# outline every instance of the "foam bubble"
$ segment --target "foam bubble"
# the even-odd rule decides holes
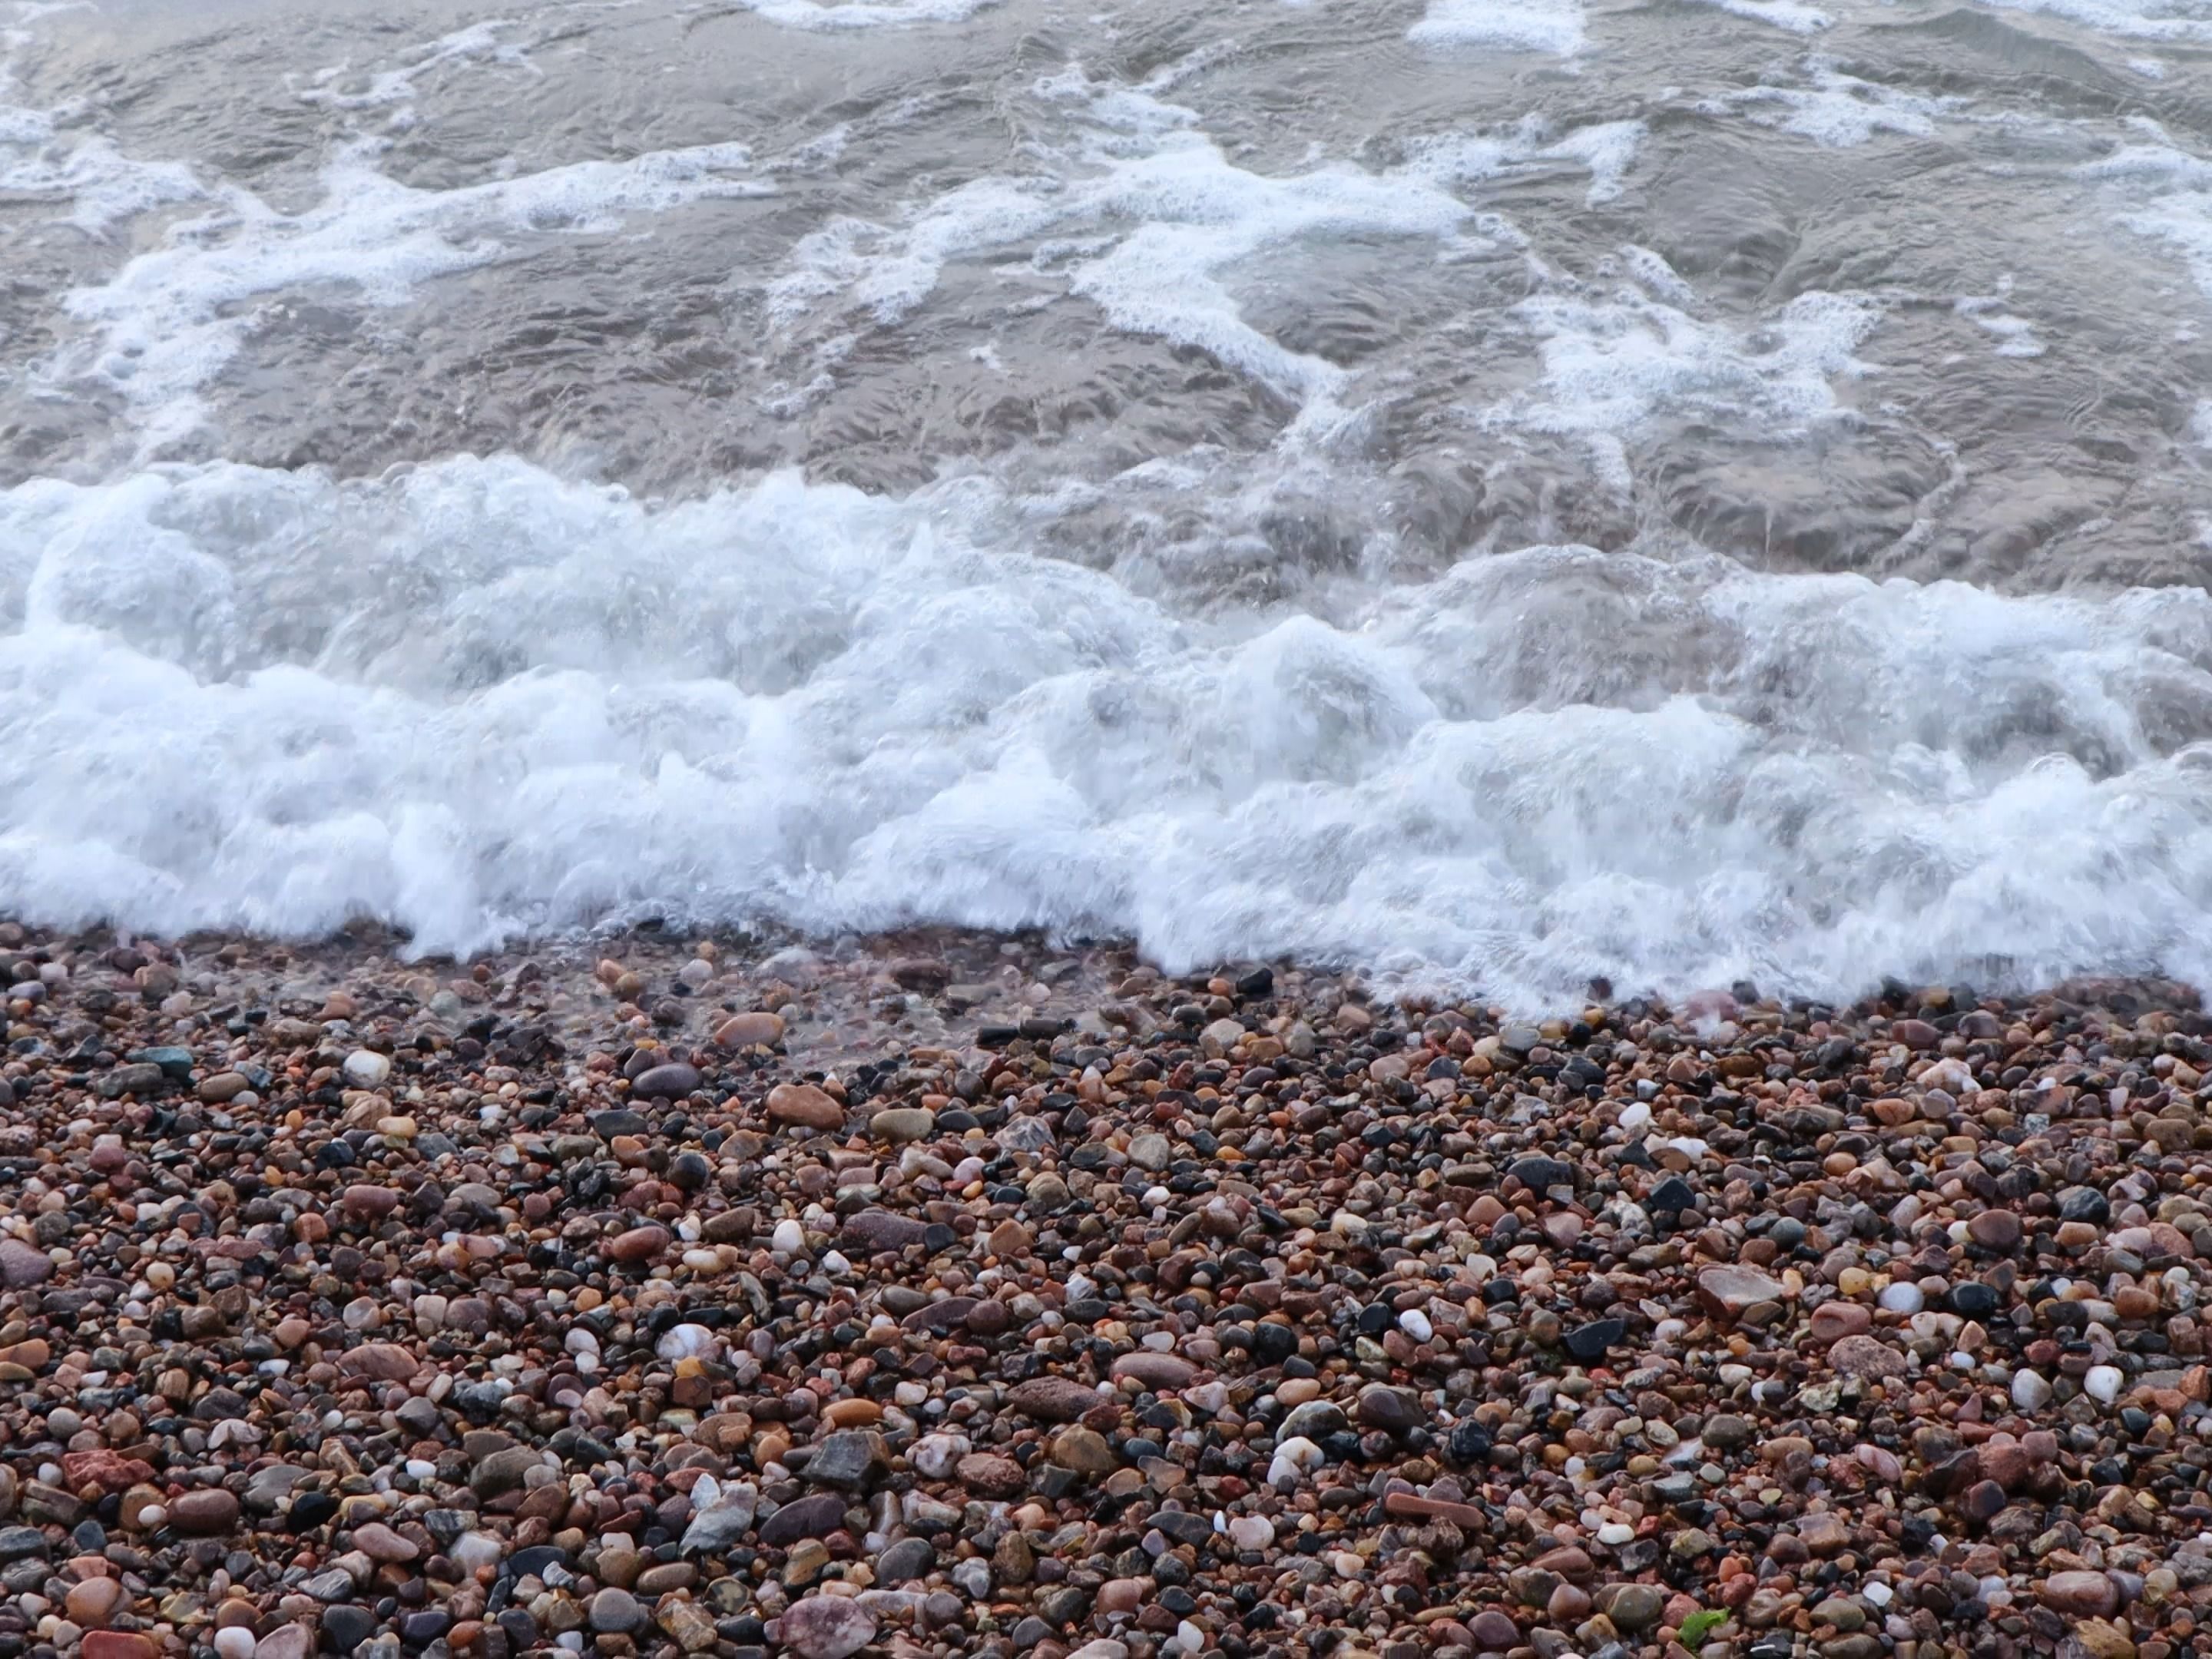
[[[19,84],[14,69],[15,57],[29,38],[27,31],[13,28],[0,31],[0,192],[12,198],[68,205],[66,222],[94,236],[103,236],[118,222],[157,206],[201,199],[204,193],[192,169],[177,162],[141,162],[124,155],[104,137],[64,131],[66,120],[82,111],[35,109],[6,101]],[[37,9],[18,6],[16,17],[25,19],[64,7]]]
[[[2134,204],[2119,214],[2119,222],[2136,234],[2164,242],[2183,256],[2200,291],[2212,295],[2212,164],[2177,147],[2157,123],[2139,117],[2129,124],[2148,141],[2123,145],[2109,155],[2075,168],[2077,177],[2109,185]]]
[[[2052,15],[2098,33],[2124,38],[2169,40],[2202,40],[2212,37],[2212,11],[2200,0],[1984,0],[1997,9]]]
[[[2045,349],[2034,335],[2032,323],[2011,312],[2009,302],[2012,283],[2008,275],[2000,280],[1998,292],[1992,295],[1960,297],[1954,301],[1954,310],[1996,338],[1996,352],[2000,357],[2033,358],[2043,356]]]
[[[1740,114],[1760,125],[1779,128],[1831,148],[1851,148],[1867,143],[1881,133],[1927,137],[1934,133],[1937,118],[1958,114],[1966,106],[1962,99],[1921,96],[1846,74],[1825,59],[1816,57],[1805,60],[1803,85],[1763,84],[1703,100],[1696,107],[1708,114]]]
[[[299,213],[283,213],[235,185],[209,191],[213,211],[170,228],[162,246],[132,258],[106,283],[73,290],[64,299],[70,313],[97,331],[97,349],[66,357],[52,369],[57,379],[87,374],[110,382],[127,397],[142,423],[142,453],[150,455],[199,424],[206,413],[198,394],[234,355],[258,324],[252,303],[281,294],[337,288],[372,307],[400,304],[431,278],[504,260],[539,234],[609,233],[634,214],[661,212],[691,203],[772,193],[774,186],[750,175],[750,153],[737,143],[647,152],[626,161],[588,161],[440,191],[409,187],[376,170],[374,145],[349,145],[324,172],[325,198]]]
[[[458,63],[487,63],[536,72],[525,48],[501,39],[501,33],[518,26],[513,19],[492,19],[480,21],[410,49],[402,65],[371,73],[359,90],[347,91],[341,87],[349,74],[343,64],[318,71],[311,86],[298,94],[301,102],[339,111],[362,111],[410,103],[417,96],[414,80],[431,70]]]
[[[1491,428],[1578,435],[1589,445],[1600,473],[1618,493],[1626,493],[1632,483],[1622,442],[1662,416],[1725,418],[1730,424],[1751,423],[1777,435],[1798,432],[1838,410],[1832,383],[1868,372],[1854,353],[1881,317],[1881,303],[1870,295],[1815,291],[1800,295],[1753,326],[1702,319],[1692,314],[1694,295],[1662,257],[1643,247],[1622,251],[1621,265],[1632,280],[1608,291],[1554,291],[1533,295],[1516,307],[1516,315],[1539,342],[1544,372],[1537,381],[1476,416]]]
[[[1584,13],[1579,0],[1429,0],[1424,16],[1408,29],[1407,40],[1427,47],[1495,46],[1569,57],[1580,52],[1585,40]]]
[[[768,21],[785,27],[823,32],[963,21],[995,0],[738,0],[738,3]]]
[[[1798,0],[1700,0],[1731,14],[1798,33],[1817,33],[1831,27],[1834,19],[1827,13]]]
[[[1344,237],[1405,237],[1461,249],[1484,243],[1478,215],[1455,188],[1518,167],[1563,162],[1589,171],[1592,204],[1616,196],[1645,131],[1638,121],[1594,125],[1559,136],[1533,119],[1496,135],[1453,135],[1415,144],[1406,166],[1378,173],[1335,162],[1281,176],[1237,167],[1187,110],[1160,100],[1154,88],[1096,84],[1073,70],[1040,84],[1040,95],[1075,106],[1081,124],[1075,143],[1049,171],[1025,177],[983,176],[923,204],[900,227],[844,218],[804,239],[769,294],[769,314],[787,328],[819,312],[861,312],[877,326],[899,323],[925,301],[950,263],[975,258],[1025,258],[1030,273],[1060,276],[1067,293],[1094,301],[1115,327],[1202,349],[1301,406],[1298,430],[1321,429],[1345,418],[1337,399],[1349,377],[1334,363],[1285,348],[1244,319],[1225,279],[1264,253]]]
[[[923,921],[1127,934],[1178,968],[1255,953],[1343,957],[1550,1003],[1601,972],[1625,990],[1755,977],[1768,988],[1841,995],[1883,972],[2022,980],[2155,962],[2187,975],[2212,964],[2212,597],[2191,590],[2040,599],[1553,547],[1467,562],[1431,583],[1377,593],[1339,626],[1291,611],[1230,617],[1179,611],[1099,573],[1023,553],[1021,515],[972,481],[896,501],[776,476],[751,489],[657,508],[509,461],[461,459],[373,483],[218,465],[146,472],[99,488],[40,481],[0,495],[0,600],[25,621],[0,643],[0,891],[37,920],[315,933],[364,913],[409,927],[421,946],[462,949],[532,928],[655,914],[695,921],[775,921],[819,933]]]

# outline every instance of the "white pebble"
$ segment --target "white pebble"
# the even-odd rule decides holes
[[[391,1073],[392,1062],[388,1057],[371,1050],[361,1049],[349,1054],[343,1063],[343,1071],[347,1079],[359,1088],[372,1089],[384,1083]]]
[[[1917,1284],[1901,1280],[1892,1283],[1882,1291],[1879,1298],[1880,1307],[1890,1311],[1911,1314],[1920,1312],[1924,1304],[1924,1297]]]
[[[1637,1101],[1627,1105],[1621,1110],[1618,1121],[1622,1130],[1632,1134],[1645,1128],[1651,1121],[1653,1115],[1652,1108],[1647,1102]]]
[[[213,1646],[222,1659],[248,1659],[256,1645],[255,1638],[251,1630],[244,1626],[234,1626],[216,1630],[213,1640]]]
[[[2100,1403],[2109,1407],[2118,1397],[2124,1379],[2118,1368],[2108,1365],[2096,1365],[2089,1368],[2083,1379],[2084,1390]]]
[[[2040,1409],[2049,1402],[2052,1391],[2051,1383],[2039,1373],[2024,1369],[2014,1373],[2011,1381],[2010,1394],[2014,1405],[2023,1411],[2033,1412]]]
[[[1273,1522],[1265,1516],[1246,1515],[1233,1517],[1227,1522],[1228,1537],[1239,1551],[1264,1551],[1273,1543],[1276,1534]]]
[[[960,1457],[966,1455],[973,1448],[966,1436],[951,1433],[941,1432],[929,1435],[915,1443],[908,1455],[911,1467],[928,1479],[941,1479],[951,1471]]]
[[[655,1349],[657,1358],[672,1363],[685,1359],[708,1358],[717,1351],[721,1340],[706,1327],[689,1322],[673,1325],[659,1338]]]
[[[803,1252],[805,1244],[805,1230],[796,1219],[787,1218],[778,1222],[772,1233],[771,1243],[773,1249],[788,1255],[796,1255]]]
[[[1633,1540],[1635,1534],[1634,1528],[1624,1522],[1613,1522],[1605,1523],[1597,1528],[1596,1538],[1600,1543],[1609,1547],[1618,1547]]]
[[[1434,1331],[1430,1319],[1419,1310],[1407,1310],[1400,1314],[1397,1322],[1401,1330],[1415,1342],[1427,1342],[1431,1337]]]
[[[1316,1444],[1304,1437],[1294,1436],[1278,1444],[1267,1474],[1269,1485],[1278,1485],[1286,1480],[1295,1481],[1325,1462],[1325,1455]]]
[[[1859,1594],[1865,1599],[1878,1607],[1887,1607],[1893,1598],[1893,1589],[1887,1584],[1878,1580],[1862,1584]]]
[[[844,1257],[841,1252],[831,1250],[824,1253],[818,1264],[823,1272],[835,1275],[843,1275],[850,1271],[851,1265],[848,1258]]]

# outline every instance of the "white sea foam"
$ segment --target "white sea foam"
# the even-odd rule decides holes
[[[1813,57],[1804,61],[1802,85],[1765,83],[1703,100],[1697,106],[1703,113],[1741,115],[1761,125],[1778,128],[1832,148],[1862,146],[1882,133],[1924,137],[1934,133],[1937,118],[1958,114],[1966,106],[1963,99],[1921,96],[1845,74],[1823,58]]]
[[[1834,383],[1869,372],[1855,353],[1880,319],[1881,303],[1869,295],[1816,291],[1801,295],[1753,325],[1700,319],[1692,291],[1660,256],[1641,246],[1623,249],[1620,264],[1631,279],[1607,291],[1542,293],[1520,303],[1516,315],[1539,342],[1544,373],[1534,384],[1476,415],[1490,428],[1577,435],[1586,442],[1600,474],[1620,493],[1632,483],[1623,443],[1661,416],[1716,416],[1779,435],[1796,433],[1838,410]]]
[[[1711,4],[1732,14],[1797,33],[1816,33],[1832,27],[1834,20],[1830,14],[1798,0],[1702,0],[1702,3]]]
[[[1429,0],[1425,13],[1407,32],[1410,41],[1429,47],[1489,46],[1572,57],[1583,48],[1585,38],[1585,18],[1580,0]]]
[[[1302,406],[1301,428],[1325,428],[1339,419],[1346,372],[1322,358],[1285,348],[1244,319],[1225,279],[1263,254],[1340,238],[1402,237],[1461,249],[1486,240],[1478,214],[1456,189],[1516,168],[1559,163],[1587,171],[1592,204],[1616,197],[1645,130],[1640,122],[1601,123],[1559,135],[1533,119],[1498,133],[1443,137],[1416,144],[1406,166],[1380,173],[1336,162],[1282,176],[1237,167],[1188,110],[1160,100],[1154,87],[1101,85],[1071,70],[1037,89],[1076,113],[1082,124],[1074,142],[1035,175],[977,178],[922,205],[896,226],[845,218],[801,240],[790,269],[769,286],[769,314],[787,326],[823,312],[857,312],[878,326],[897,323],[921,306],[955,261],[1024,259],[1030,273],[1059,276],[1066,293],[1094,301],[1115,327],[1202,349]]]
[[[2002,9],[2049,15],[2099,33],[2124,38],[2170,40],[2201,40],[2212,38],[2212,6],[2201,0],[1984,0],[1984,3]]]
[[[1996,338],[1997,356],[2027,359],[2043,356],[2045,348],[2035,337],[2033,324],[2011,310],[2012,278],[2008,275],[2001,278],[1996,295],[1961,297],[1954,301],[1956,311]]]
[[[123,154],[99,133],[65,130],[69,118],[78,112],[31,107],[12,100],[23,95],[15,66],[17,55],[31,37],[27,30],[0,28],[0,196],[65,207],[64,220],[94,236],[105,235],[116,223],[154,207],[200,199],[204,192],[192,168],[173,161],[142,162]],[[38,9],[17,7],[17,18],[38,15]]]
[[[848,30],[963,21],[995,0],[738,0],[740,5],[772,22],[787,27],[817,31]]]
[[[2146,141],[2121,146],[2109,155],[2075,169],[2077,177],[2107,185],[2124,198],[2118,214],[2119,223],[2139,234],[2162,241],[2181,255],[2200,291],[2212,295],[2212,163],[2180,149],[2155,121],[2136,117],[2128,125]]]
[[[319,70],[311,86],[298,94],[301,102],[331,109],[359,111],[409,103],[416,97],[416,78],[453,64],[489,64],[535,73],[524,46],[501,38],[517,26],[513,19],[481,21],[409,50],[401,65],[372,72],[357,89],[347,90],[348,68],[342,65]]]
[[[1443,973],[1516,1000],[1553,1000],[1602,973],[1624,989],[1731,980],[1838,994],[1884,972],[2045,979],[2086,964],[2212,971],[2212,597],[2192,590],[2041,599],[1551,548],[1467,562],[1427,586],[1383,592],[1340,628],[1297,613],[1206,621],[1018,546],[1018,518],[974,483],[896,501],[777,476],[750,489],[658,509],[505,460],[457,459],[371,483],[219,465],[141,474],[99,488],[39,481],[0,496],[0,603],[25,623],[0,643],[0,892],[33,918],[315,933],[362,912],[404,924],[423,946],[468,948],[518,930],[654,913],[701,921],[775,920],[821,933],[921,920],[1132,934],[1170,964],[1295,951]]]
[[[324,199],[299,213],[283,213],[234,185],[210,191],[213,211],[171,228],[162,246],[132,258],[110,280],[67,295],[67,310],[96,331],[96,349],[54,365],[57,380],[88,374],[113,384],[137,410],[148,455],[201,423],[205,413],[199,394],[258,325],[258,305],[280,295],[338,289],[372,307],[403,303],[428,279],[507,258],[544,234],[609,233],[635,215],[659,212],[702,200],[771,194],[774,186],[750,175],[750,155],[742,144],[717,144],[647,153],[625,161],[589,161],[441,191],[412,188],[377,171],[374,145],[349,145],[323,173]]]

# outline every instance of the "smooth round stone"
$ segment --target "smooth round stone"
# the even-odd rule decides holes
[[[343,1072],[348,1081],[361,1089],[374,1089],[386,1081],[392,1071],[392,1061],[388,1056],[367,1049],[360,1049],[349,1054],[343,1063]]]
[[[212,1644],[220,1659],[249,1659],[257,1644],[251,1628],[240,1626],[230,1626],[216,1631]]]
[[[2089,1368],[2081,1381],[2084,1391],[2101,1404],[2110,1406],[2116,1401],[2124,1381],[2124,1375],[2118,1368],[2109,1365],[2095,1365]]]
[[[1878,1299],[1880,1306],[1885,1310],[1909,1315],[1923,1310],[1925,1300],[1923,1294],[1917,1285],[1908,1281],[1896,1281],[1884,1288]]]
[[[1273,1543],[1276,1534],[1273,1522],[1266,1517],[1255,1516],[1237,1516],[1227,1521],[1227,1534],[1233,1545],[1241,1552],[1264,1551]]]
[[[803,1253],[805,1246],[805,1235],[802,1224],[795,1219],[787,1218],[778,1222],[772,1233],[771,1244],[773,1249],[789,1255],[796,1255]]]

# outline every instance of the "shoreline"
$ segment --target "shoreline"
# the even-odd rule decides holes
[[[2212,1398],[2199,1308],[2212,1267],[2212,1024],[2187,987],[2115,979],[1970,1005],[1942,988],[1837,1011],[1741,1004],[1720,992],[1520,1023],[1483,1006],[1370,1003],[1349,976],[1274,966],[1166,981],[1121,949],[921,929],[822,953],[641,933],[495,953],[468,965],[400,963],[374,929],[318,945],[55,935],[2,924],[10,1017],[0,1197],[0,1659],[511,1656],[553,1647],[609,1655],[1312,1655],[1870,1659],[2031,1651],[2163,1659],[2198,1645],[2212,1601]]]

